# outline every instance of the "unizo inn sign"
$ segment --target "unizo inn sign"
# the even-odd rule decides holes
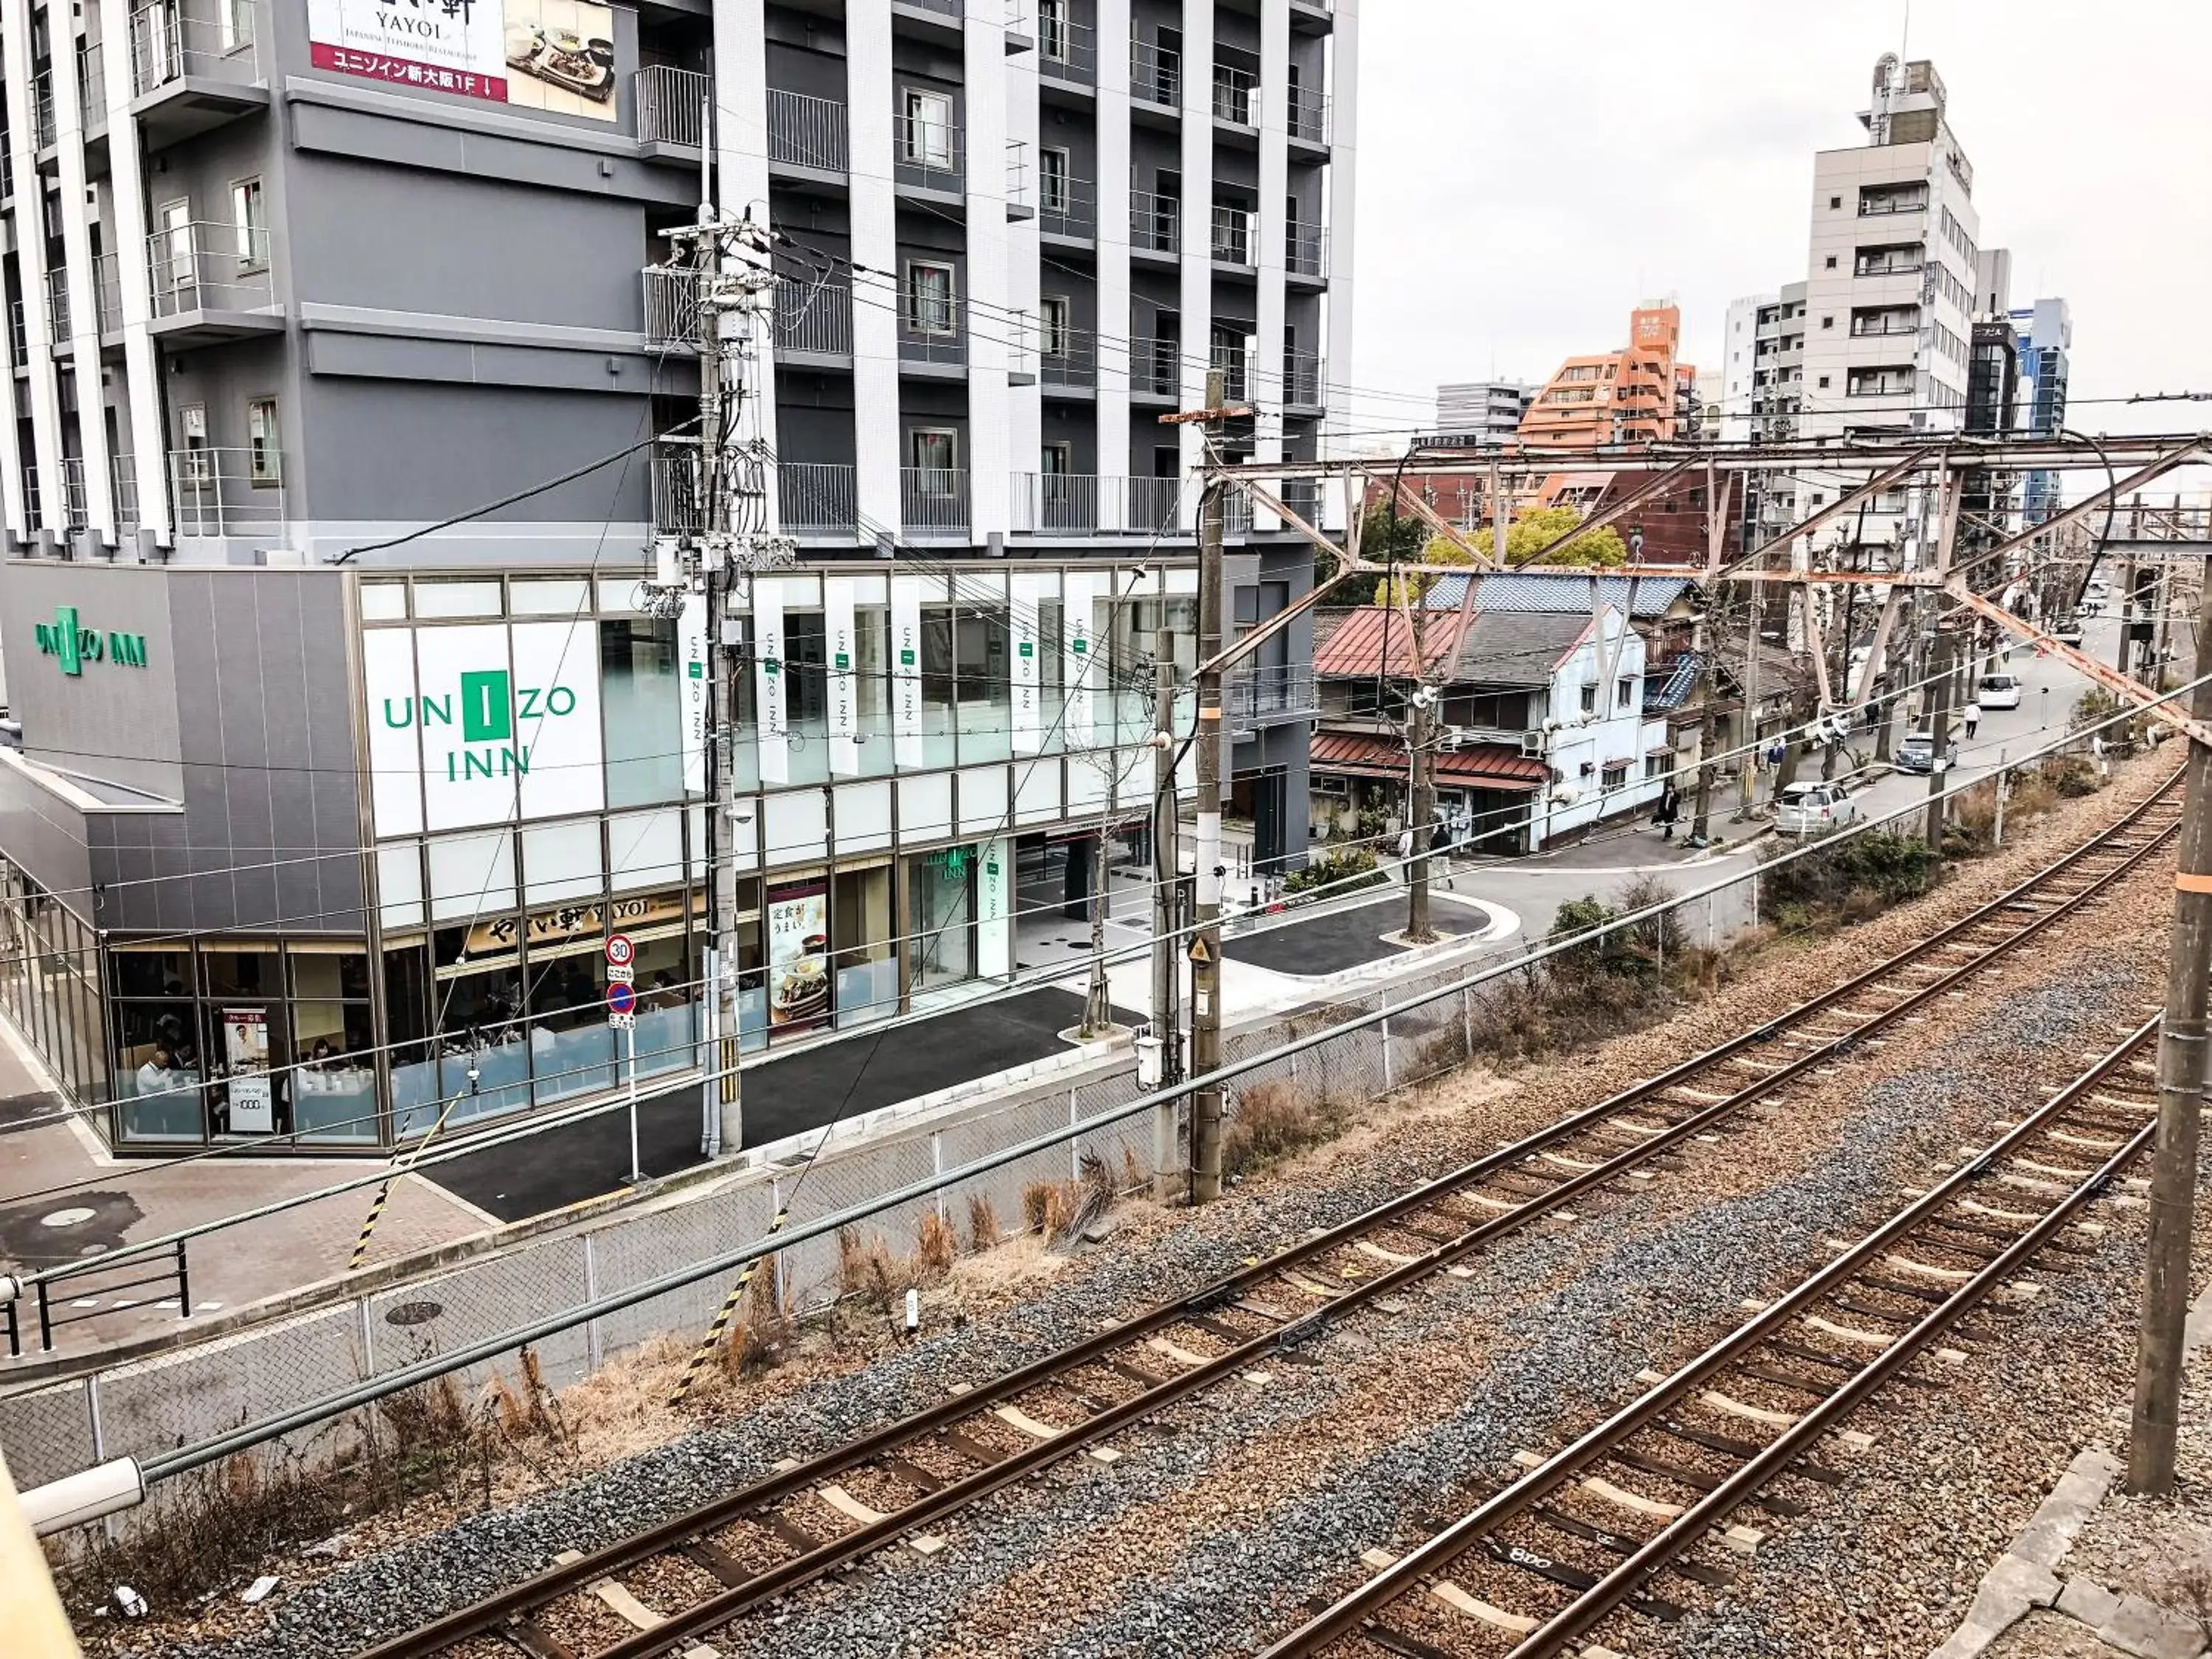
[[[597,629],[565,622],[370,629],[362,635],[374,818],[379,836],[441,830],[599,811],[605,798]],[[676,714],[670,710],[672,747]]]
[[[117,666],[143,669],[149,665],[144,635],[82,627],[75,606],[58,606],[54,622],[34,624],[34,639],[40,653],[57,658],[62,672],[69,677],[80,677],[86,663],[105,662]]]

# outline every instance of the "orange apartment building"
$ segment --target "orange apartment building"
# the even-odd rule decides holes
[[[1567,358],[1531,402],[1520,423],[1517,435],[1523,445],[1575,448],[1673,440],[1686,409],[1695,404],[1695,367],[1677,362],[1680,337],[1680,309],[1671,302],[1640,307],[1632,312],[1629,346],[1620,350]]]

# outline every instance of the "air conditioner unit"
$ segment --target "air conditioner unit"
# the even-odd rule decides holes
[[[1520,743],[1520,753],[1525,757],[1540,757],[1546,753],[1543,735],[1535,732],[1522,734]]]
[[[1468,742],[1468,735],[1465,728],[1447,726],[1440,729],[1437,740],[1437,748],[1443,751],[1457,751]]]

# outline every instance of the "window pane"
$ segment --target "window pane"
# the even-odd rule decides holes
[[[608,805],[617,807],[679,799],[684,792],[681,745],[682,685],[675,620],[635,618],[599,623],[601,692],[606,736],[606,780]]]
[[[528,954],[528,1041],[536,1100],[540,1103],[610,1087],[616,1081],[611,1066],[617,1053],[616,1035],[607,1023],[605,999],[606,989],[603,933],[594,928],[586,936],[533,941]]]
[[[193,1031],[198,1019],[195,1003],[186,1000],[117,1004],[116,1095],[124,1103],[119,1113],[125,1139],[203,1139],[202,1069]]]
[[[924,764],[933,768],[951,766],[955,763],[954,707],[953,612],[950,605],[925,605],[921,610],[921,719],[924,743]]]
[[[959,757],[963,764],[1006,759],[1012,755],[1012,712],[1009,610],[1006,605],[963,606],[958,613],[956,697],[961,708]]]

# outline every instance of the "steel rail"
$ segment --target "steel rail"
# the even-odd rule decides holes
[[[1358,1637],[1381,1612],[1449,1568],[1486,1537],[1555,1494],[1741,1358],[1982,1180],[1997,1163],[2061,1119],[2153,1041],[2160,1021],[2154,1017],[2006,1134],[1791,1291],[1577,1438],[1261,1653],[1260,1659],[1306,1659],[1347,1637]],[[1771,1442],[1518,1643],[1506,1659],[1535,1659],[1556,1653],[1619,1607],[1765,1486],[1800,1462],[1838,1422],[2042,1247],[2152,1141],[2156,1132],[2151,1119],[1994,1258]]]
[[[1944,994],[1994,960],[2081,907],[2141,866],[2174,831],[2166,825],[2085,887],[2022,922],[2004,911],[2124,837],[2173,792],[2177,772],[2119,820],[1954,922],[1779,1016],[1299,1243],[793,1468],[779,1472],[600,1551],[538,1575],[367,1652],[362,1659],[420,1659],[500,1626],[580,1586],[610,1577],[1005,1401],[1200,1315],[1232,1305],[1269,1281],[1510,1168],[1834,1008],[1995,919],[2011,930],[1970,959],[1790,1061],[1615,1155],[1413,1258],[1352,1285],[1326,1303],[921,1498],[900,1510],[745,1579],[716,1596],[596,1654],[594,1659],[644,1659],[952,1513],[1265,1358],[1318,1334],[1331,1320],[1449,1267],[1463,1256],[1658,1157],[1751,1103],[1848,1054],[1860,1042]]]

